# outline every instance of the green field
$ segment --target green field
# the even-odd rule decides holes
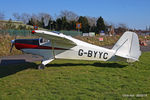
[[[66,60],[55,60],[50,64],[43,70],[38,70],[34,68],[41,62],[32,63],[28,63],[6,66],[0,66],[0,100],[104,100],[102,99],[109,100],[129,100],[127,99],[134,100],[150,100],[150,52],[146,52],[142,54],[139,62],[137,62],[130,64],[123,62],[112,62],[106,63],[108,62],[90,61]]]

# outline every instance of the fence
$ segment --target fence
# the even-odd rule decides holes
[[[15,35],[20,36],[33,36],[31,32],[33,30],[0,30],[0,34],[4,35],[9,34],[11,36],[17,36]],[[67,31],[64,30],[60,31],[60,32],[66,35],[73,36],[82,36],[82,32],[74,31]]]
[[[7,34],[11,36],[17,36],[15,35],[24,36],[32,36],[31,31],[32,30],[0,30],[0,34],[5,35]]]
[[[69,31],[61,30],[60,32],[66,35],[73,36],[82,36],[82,32],[74,31]]]

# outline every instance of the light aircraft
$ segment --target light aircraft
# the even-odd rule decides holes
[[[139,56],[140,58],[141,53],[139,45],[139,40],[137,34],[133,32],[128,31],[124,33],[114,46],[112,49],[109,49],[90,44],[74,38],[70,36],[65,35],[61,33],[52,32],[41,30],[33,30],[32,33],[34,35],[42,37],[43,38],[33,39],[15,39],[11,41],[12,45],[10,51],[10,53],[12,49],[15,44],[16,49],[20,50],[26,53],[29,53],[34,55],[38,55],[43,57],[43,59],[38,67],[38,69],[44,69],[46,64],[47,64],[54,60],[55,59],[69,59],[88,60],[107,61],[113,61],[120,60],[120,58],[123,58],[129,62],[133,62],[138,61]]]

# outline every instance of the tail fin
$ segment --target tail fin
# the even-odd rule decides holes
[[[128,63],[129,62],[133,62],[138,60],[138,59],[141,54],[139,43],[139,40],[137,34],[133,32],[128,31],[126,32],[125,32],[117,42],[112,49],[113,50],[115,50],[115,55],[120,57],[127,58]]]

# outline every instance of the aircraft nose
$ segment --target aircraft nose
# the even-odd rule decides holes
[[[34,29],[31,33],[34,34],[36,33]]]
[[[15,42],[15,40],[11,40],[11,43],[14,44]]]

